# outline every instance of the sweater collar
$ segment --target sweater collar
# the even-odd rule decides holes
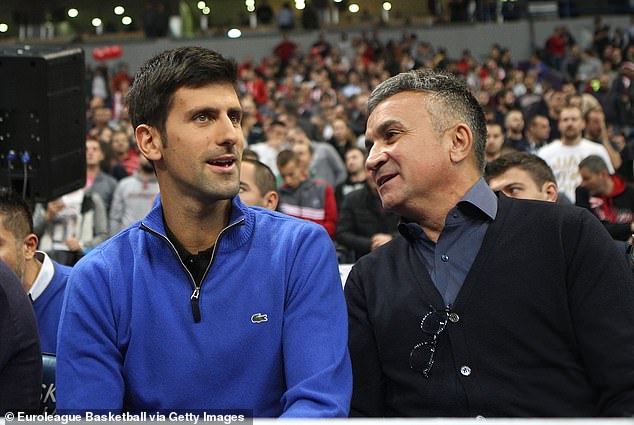
[[[248,241],[252,234],[255,222],[254,211],[243,204],[240,199],[236,194],[232,200],[229,220],[220,245],[227,250],[233,250],[238,248]],[[156,197],[152,208],[148,214],[141,222],[142,226],[167,238],[166,231],[163,219],[162,201],[159,193]]]

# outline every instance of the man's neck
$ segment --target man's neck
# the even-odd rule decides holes
[[[511,131],[510,130],[507,134],[507,138],[513,140],[521,140],[523,136],[521,132]]]
[[[459,181],[454,180],[446,188],[435,191],[436,196],[431,199],[421,200],[419,208],[415,205],[416,211],[415,215],[405,214],[404,216],[412,219],[422,227],[426,234],[433,242],[437,242],[444,228],[447,215],[465,195],[477,182],[480,176],[476,171],[464,176],[456,176]]]
[[[89,177],[93,177],[93,178],[100,172],[100,168],[99,165],[88,165],[86,170],[88,178]]]
[[[527,134],[526,140],[531,147],[538,147],[542,145],[543,143],[542,141],[537,138],[533,137],[529,134]]]
[[[577,145],[581,143],[582,138],[583,137],[579,136],[575,138],[568,138],[564,136],[562,136],[561,141],[563,145],[569,146],[573,146]]]
[[[42,267],[42,263],[34,257],[31,261],[26,261],[25,270],[24,275],[22,279],[22,285],[26,293],[30,291]]]
[[[501,150],[500,150],[493,152],[485,151],[485,160],[488,162],[492,161],[500,157],[501,155]]]
[[[365,170],[361,170],[361,171],[350,175],[350,181],[356,183],[365,181],[367,177],[366,174]]]
[[[228,225],[231,208],[231,200],[220,200],[210,203],[204,203],[187,197],[171,196],[166,193],[161,193],[164,218],[167,225],[180,244],[190,253],[196,253],[207,249],[214,244],[221,231]]]

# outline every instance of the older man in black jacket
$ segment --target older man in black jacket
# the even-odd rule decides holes
[[[350,273],[345,288],[349,313],[349,344],[353,367],[354,384],[351,411],[354,416],[471,416],[542,417],[565,416],[633,416],[634,406],[634,281],[623,257],[601,224],[584,209],[545,202],[497,197],[482,179],[486,133],[484,114],[465,84],[451,75],[429,71],[414,71],[393,77],[379,85],[370,96],[366,143],[370,153],[366,165],[377,185],[384,208],[401,215],[400,236],[359,260]]]

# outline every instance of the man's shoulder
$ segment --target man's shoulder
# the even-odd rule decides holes
[[[97,179],[105,184],[112,185],[117,185],[118,181],[112,176],[102,171],[97,174]]]
[[[495,226],[505,226],[507,230],[506,234],[511,233],[509,229],[524,229],[530,232],[536,236],[542,232],[548,232],[559,231],[563,229],[574,229],[581,230],[577,227],[585,220],[595,220],[591,213],[584,208],[572,204],[568,205],[551,202],[524,199],[504,198],[500,197],[498,215],[492,224]]]
[[[557,139],[541,147],[537,152],[538,156],[542,157],[545,155],[550,155],[554,153],[559,151],[561,149],[562,145],[561,140]]]
[[[259,207],[248,207],[252,210],[255,221],[256,231],[259,229],[268,230],[271,234],[275,234],[277,238],[283,234],[292,234],[308,232],[319,231],[324,228],[318,224],[305,220],[290,216],[280,212],[274,211]]]

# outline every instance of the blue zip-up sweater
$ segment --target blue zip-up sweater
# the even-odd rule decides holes
[[[247,208],[235,196],[229,224],[218,238],[208,271],[199,289],[195,289],[194,282],[166,235],[159,201],[145,219],[129,227],[91,252],[74,267],[69,280],[60,324],[57,369],[57,411],[136,411],[218,409],[252,409],[254,416],[324,417],[348,415],[351,390],[351,373],[347,342],[347,314],[334,250],[329,237],[321,226],[258,208]],[[200,310],[200,322],[194,320],[194,309]]]

